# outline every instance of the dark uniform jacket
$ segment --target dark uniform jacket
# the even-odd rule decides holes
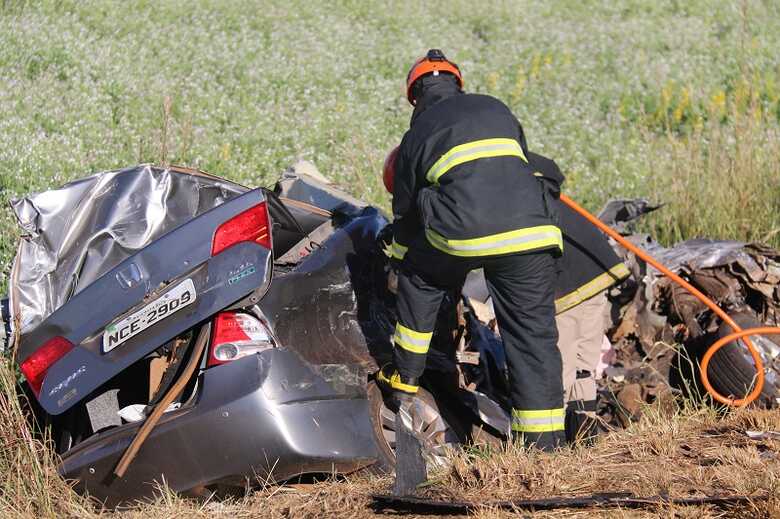
[[[402,258],[407,248],[423,234],[431,246],[451,255],[465,257],[483,257],[554,248],[559,250],[562,245],[561,233],[555,223],[544,182],[529,165],[523,131],[518,121],[503,103],[490,96],[462,93],[453,83],[444,81],[431,87],[417,104],[410,127],[401,143],[396,163],[393,199],[393,257]]]
[[[627,277],[631,273],[614,251],[607,239],[601,232],[583,217],[556,198],[554,205],[558,214],[558,221],[564,237],[564,245],[563,254],[558,261],[559,276],[556,285],[556,312],[561,313],[592,297]],[[544,172],[545,177],[563,177],[557,164],[551,159],[529,152],[529,162],[535,171]]]

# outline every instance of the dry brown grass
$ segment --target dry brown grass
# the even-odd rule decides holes
[[[749,440],[744,430],[780,430],[780,411],[738,410],[721,419],[712,410],[704,408],[670,411],[668,406],[646,408],[641,422],[602,438],[591,448],[575,448],[551,455],[511,447],[499,450],[471,449],[455,455],[452,468],[438,475],[422,494],[436,499],[481,502],[561,496],[571,497],[603,492],[630,492],[640,497],[661,494],[679,497],[725,494],[780,494],[780,441]],[[5,362],[0,364],[0,442],[0,469],[4,475],[0,487],[0,509],[3,517],[115,517],[123,519],[159,518],[342,517],[377,517],[371,510],[371,493],[388,493],[391,479],[359,475],[310,485],[268,486],[237,500],[198,500],[181,498],[161,485],[155,501],[112,512],[100,510],[75,493],[57,476],[55,458],[43,443],[33,438],[16,398],[13,373]],[[698,519],[713,517],[780,517],[780,497],[771,501],[725,510],[708,507],[662,507],[644,510],[559,510],[530,515],[537,517],[688,517]],[[473,517],[517,517],[509,512],[487,507],[474,512]]]
[[[5,517],[29,517],[33,518],[75,516],[88,516],[93,512],[87,501],[75,495],[67,484],[57,475],[55,458],[46,444],[35,438],[25,419],[16,393],[14,373],[5,360],[0,360],[0,471],[2,479],[0,483],[0,513]]]
[[[678,497],[737,494],[778,494],[780,490],[780,441],[753,441],[743,431],[751,429],[776,430],[780,424],[780,411],[738,410],[721,419],[707,408],[670,413],[651,407],[644,412],[642,421],[627,429],[602,437],[592,448],[577,448],[557,454],[528,453],[510,446],[506,452],[488,456],[467,452],[457,457],[453,468],[429,494],[445,499],[479,501],[543,498],[553,496],[577,496],[608,492],[629,492],[637,496],[666,495]],[[668,514],[677,516],[716,517],[718,512],[706,507],[676,508]],[[769,516],[780,514],[780,502],[757,504],[755,514]],[[630,512],[640,516],[645,512]]]

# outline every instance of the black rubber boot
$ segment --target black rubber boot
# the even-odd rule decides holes
[[[573,400],[568,403],[566,408],[565,425],[566,438],[569,443],[579,443],[591,444],[597,435],[598,431],[597,425],[597,421],[589,415],[595,414],[596,408],[596,400],[585,401],[581,400]]]
[[[535,448],[545,452],[550,452],[565,446],[566,442],[566,437],[563,431],[536,433],[520,432],[512,431],[512,440],[517,443],[521,443],[526,447]]]

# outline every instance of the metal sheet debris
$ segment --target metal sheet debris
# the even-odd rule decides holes
[[[616,246],[633,274],[632,279],[611,291],[613,323],[610,338],[616,349],[616,358],[609,371],[614,375],[603,380],[602,393],[611,410],[601,412],[614,423],[621,422],[616,417],[636,416],[636,406],[627,403],[636,401],[640,394],[642,402],[650,402],[667,394],[696,390],[698,361],[705,348],[730,331],[702,303],[648,265]],[[602,213],[618,220],[609,222],[656,257],[660,262],[687,280],[719,304],[743,326],[750,327],[762,324],[775,327],[780,321],[780,252],[762,245],[726,240],[692,239],[665,248],[647,235],[631,234],[630,221],[636,219],[637,208],[650,207],[643,201],[612,201]],[[739,396],[750,384],[754,366],[747,349],[741,344],[731,344],[714,356],[709,375],[712,383],[721,393]],[[752,341],[759,349],[766,368],[766,381],[760,404],[772,406],[780,403],[780,345],[771,338],[755,337]]]
[[[418,515],[460,516],[486,509],[504,510],[516,513],[520,510],[540,511],[545,510],[573,509],[626,508],[636,509],[678,506],[702,506],[707,505],[725,509],[735,506],[767,500],[772,498],[771,494],[697,496],[676,498],[668,495],[636,496],[630,493],[608,493],[574,497],[555,497],[543,499],[534,499],[503,501],[471,502],[388,495],[373,495],[373,509],[379,513],[397,515],[402,513]]]
[[[697,363],[706,346],[730,332],[702,303],[654,269],[613,243],[615,249],[633,273],[631,278],[610,290],[612,324],[608,336],[606,376],[600,380],[602,403],[600,411],[603,422],[620,427],[640,418],[643,404],[672,395],[697,390]],[[634,223],[644,215],[661,207],[642,200],[611,200],[600,213],[599,217],[657,258],[663,264],[683,277],[726,309],[734,318],[745,319],[745,328],[763,324],[770,326],[780,323],[780,251],[761,245],[727,240],[693,239],[666,248],[647,235],[634,232]],[[717,353],[711,366],[710,381],[723,394],[743,395],[752,381],[754,366],[747,349],[741,344],[732,344]],[[769,337],[754,337],[752,342],[758,347],[766,368],[766,381],[760,404],[780,405],[780,344]],[[497,333],[490,300],[482,273],[474,270],[467,278],[463,291],[479,321]]]

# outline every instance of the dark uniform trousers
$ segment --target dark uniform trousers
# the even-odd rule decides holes
[[[424,371],[427,350],[444,294],[448,289],[461,289],[468,271],[482,267],[495,309],[498,325],[505,347],[509,372],[513,413],[513,436],[522,438],[526,445],[535,444],[538,448],[547,449],[564,444],[564,424],[561,356],[557,346],[558,336],[556,325],[554,296],[556,273],[554,252],[550,250],[473,258],[452,256],[434,248],[421,236],[409,248],[399,269],[397,306],[398,320],[395,337],[394,365],[404,379],[418,379]]]

